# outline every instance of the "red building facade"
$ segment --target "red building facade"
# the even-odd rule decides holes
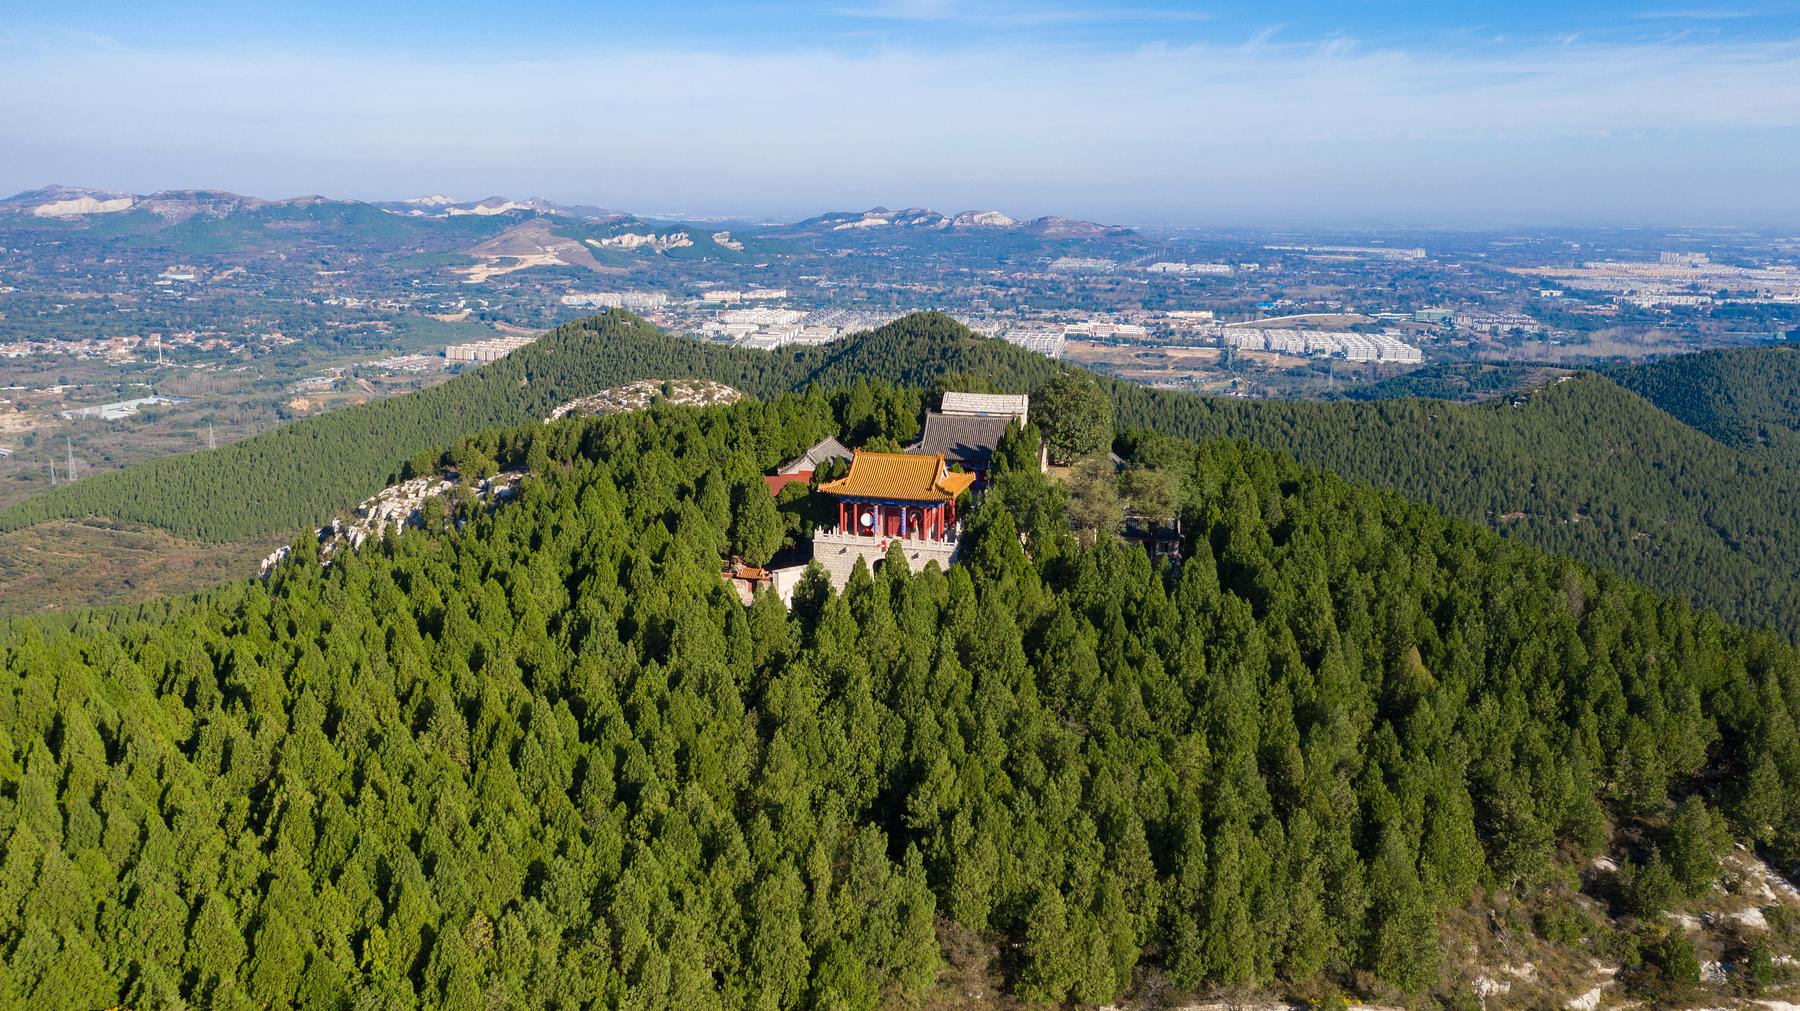
[[[865,452],[858,449],[853,456],[849,471],[844,478],[820,485],[818,490],[837,499],[837,532],[853,536],[948,541],[956,530],[956,499],[975,482],[975,474],[951,471],[941,453],[930,456]]]

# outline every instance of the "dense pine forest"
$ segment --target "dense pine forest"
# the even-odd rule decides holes
[[[1656,403],[1589,372],[1525,393],[1469,406],[1424,399],[1315,403],[1206,398],[1107,382],[1121,425],[1194,438],[1240,438],[1407,496],[1543,549],[1561,552],[1745,622],[1800,636],[1800,469],[1795,404],[1800,402],[1800,352],[1774,348],[1675,358],[1621,373],[1619,380]],[[146,523],[210,541],[277,535],[322,523],[398,476],[406,459],[434,454],[469,432],[541,418],[559,403],[635,379],[697,377],[724,382],[756,397],[843,386],[865,376],[920,388],[948,384],[1013,392],[1035,391],[1068,367],[970,332],[944,315],[919,314],[833,345],[792,354],[737,350],[663,334],[629,314],[614,312],[562,327],[501,361],[427,391],[296,422],[239,444],[85,479],[0,512],[0,531],[52,518],[96,515]]]
[[[1422,398],[1334,404],[1183,397],[1116,388],[1121,422],[1190,437],[1243,438],[1352,478],[1394,490],[1538,547],[1568,554],[1641,581],[1655,590],[1718,608],[1736,620],[1800,633],[1800,467],[1733,449],[1686,425],[1604,378],[1583,373],[1522,395],[1465,407]]]
[[[1030,431],[1009,436],[995,486],[969,520],[961,565],[912,575],[896,562],[858,572],[842,595],[809,577],[790,612],[767,593],[743,607],[718,572],[768,518],[761,473],[827,433],[858,440],[901,439],[923,392],[866,385],[844,392],[515,427],[460,443],[450,457],[531,469],[515,501],[488,510],[473,503],[322,568],[304,547],[270,577],[192,599],[0,625],[0,1006],[76,1008],[875,1008],[925,1000],[968,948],[991,954],[981,969],[1025,1001],[1100,1001],[1269,985],[1322,1000],[1341,990],[1420,1005],[1474,1006],[1453,925],[1494,904],[1530,903],[1525,934],[1624,966],[1620,984],[1653,999],[1697,977],[1694,948],[1659,915],[1708,892],[1732,837],[1788,868],[1800,858],[1800,656],[1775,634],[1746,632],[1626,582],[1242,442],[1124,434],[1130,466],[1171,480],[1188,537],[1180,567],[1070,527],[1064,489],[1028,467]],[[1601,852],[1623,862],[1580,898],[1575,871]],[[1772,964],[1768,949],[1725,956],[1752,968]]]
[[[1764,348],[1704,351],[1608,370],[1607,377],[1642,396],[1685,423],[1732,447],[1769,454],[1790,465],[1800,464],[1800,349],[1778,346]]]
[[[1561,371],[1522,363],[1454,362],[1425,366],[1391,377],[1347,388],[1334,396],[1346,399],[1364,401],[1419,397],[1456,401],[1477,401],[1516,391],[1542,382],[1543,374]]]

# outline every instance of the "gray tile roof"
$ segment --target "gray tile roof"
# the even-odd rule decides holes
[[[930,412],[927,416],[923,435],[917,443],[907,448],[907,453],[922,454],[943,453],[948,463],[985,468],[1012,419],[1008,417],[966,416]]]
[[[820,464],[829,459],[841,459],[847,461],[852,458],[852,453],[835,438],[828,437],[809,449],[805,454],[783,463],[777,470],[776,474],[789,474],[798,472],[816,470]]]

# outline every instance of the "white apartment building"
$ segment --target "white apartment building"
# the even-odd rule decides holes
[[[570,293],[561,296],[561,303],[566,306],[575,307],[618,308],[636,312],[653,311],[664,307],[667,302],[667,295],[658,292],[626,291],[614,292]]]

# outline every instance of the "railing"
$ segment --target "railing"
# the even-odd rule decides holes
[[[928,537],[915,532],[904,535],[864,535],[842,530],[816,530],[814,537],[815,545],[826,544],[849,546],[876,546],[896,540],[906,543],[916,543],[928,545],[955,545],[959,539],[961,526],[958,524],[946,530],[943,537]]]

